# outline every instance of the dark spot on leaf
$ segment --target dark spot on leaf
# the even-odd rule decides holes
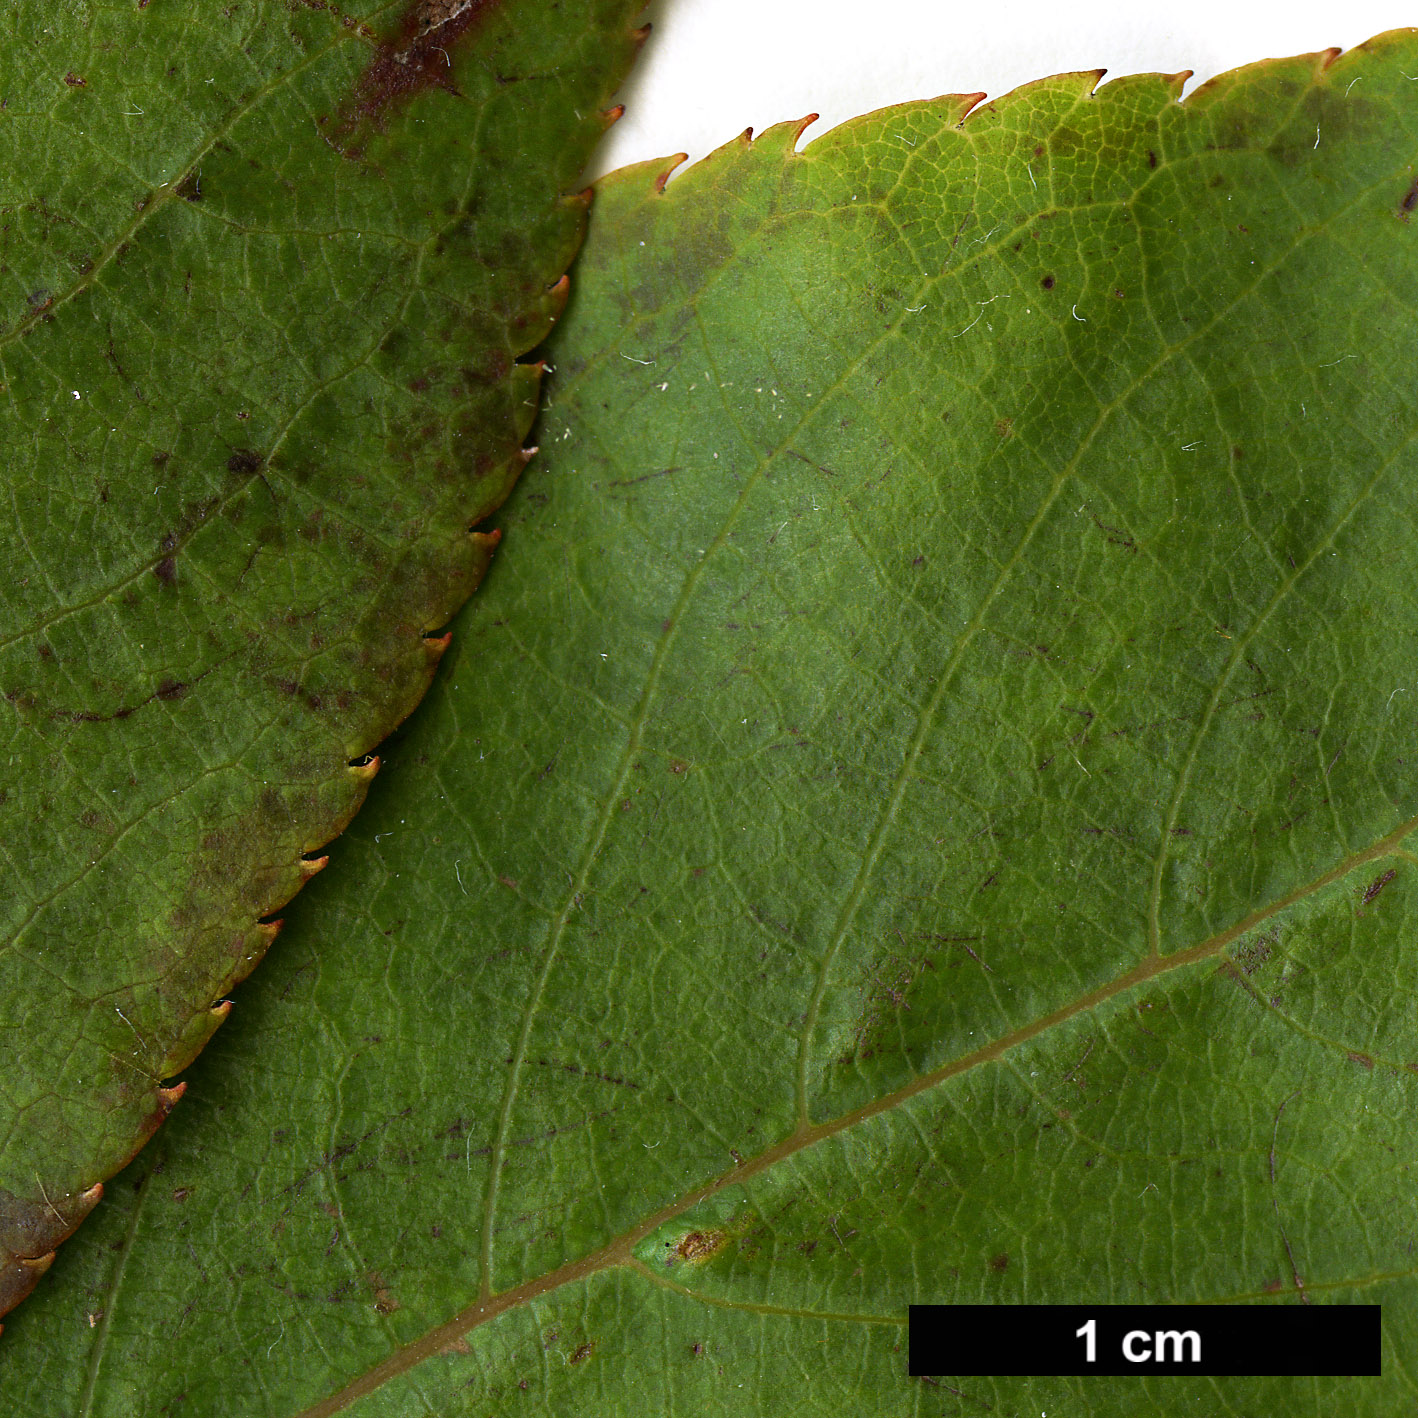
[[[1158,159],[1155,151],[1149,149],[1147,153],[1149,168],[1156,169],[1158,165]]]
[[[593,1342],[586,1342],[579,1346],[570,1357],[568,1362],[572,1365],[578,1364],[588,1357],[592,1353],[595,1346]]]
[[[1040,284],[1044,290],[1053,290],[1055,283],[1055,278],[1051,275],[1045,275],[1042,279]]]
[[[183,682],[166,677],[160,684],[156,692],[157,699],[168,701],[183,698],[188,691],[189,685]]]
[[[65,73],[64,80],[65,84],[71,87],[87,87],[87,81],[82,77],[77,75],[72,71]]]
[[[1236,962],[1247,976],[1255,974],[1271,957],[1274,945],[1278,940],[1278,932],[1272,930],[1252,940],[1243,941],[1234,950],[1233,955]]]
[[[1415,180],[1401,201],[1400,208],[1405,217],[1418,206],[1418,180]]]
[[[153,568],[153,573],[164,585],[171,585],[175,583],[176,577],[176,570],[175,557],[168,555],[160,560]]]
[[[262,456],[250,450],[242,449],[234,452],[227,461],[227,469],[234,474],[243,475],[249,475],[259,471],[263,463]]]
[[[1372,1070],[1374,1064],[1373,1059],[1362,1053],[1354,1051],[1348,1051],[1347,1056],[1350,1062],[1358,1064],[1368,1069]]]
[[[1369,885],[1365,891],[1363,898],[1363,904],[1369,904],[1397,874],[1395,869],[1389,869]]]
[[[989,1263],[991,1270],[997,1273],[1001,1273],[1007,1269],[1009,1262],[1009,1256],[1005,1253],[1000,1253],[992,1258]]]
[[[1104,534],[1107,541],[1111,544],[1116,545],[1135,552],[1137,548],[1135,540],[1127,535],[1125,530],[1104,523],[1091,510],[1089,514],[1094,523]]]

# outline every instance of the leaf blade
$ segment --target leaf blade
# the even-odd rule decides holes
[[[322,6],[238,5],[198,27],[169,6],[63,15],[24,5],[8,17],[11,106],[3,139],[11,210],[0,357],[11,508],[3,552],[15,571],[0,603],[0,669],[10,766],[0,804],[0,849],[14,887],[3,904],[0,984],[9,1083],[0,1128],[0,1311],[24,1298],[41,1259],[68,1234],[181,1095],[163,1083],[187,1065],[227,1014],[220,997],[255,966],[276,932],[267,919],[324,863],[312,855],[350,820],[375,769],[360,760],[419,700],[448,641],[436,633],[478,581],[497,538],[468,530],[501,501],[524,462],[540,369],[516,364],[559,314],[585,201],[561,196],[606,120],[593,108],[598,72],[622,73],[637,40],[607,5],[566,23],[576,54],[564,79],[538,69],[537,7],[419,2],[389,21],[389,6],[365,6],[370,21]],[[545,122],[533,132],[505,89],[538,93]]]
[[[790,157],[792,124],[722,152],[656,194],[657,164],[606,182],[541,435],[552,455],[503,515],[509,544],[423,716],[396,748],[408,770],[354,828],[348,865],[312,888],[307,926],[219,1049],[291,1038],[301,1097],[212,1095],[262,1148],[212,1300],[174,1244],[151,1237],[204,1315],[227,1303],[269,1344],[281,1318],[340,1354],[341,1376],[318,1398],[277,1346],[253,1412],[512,1411],[533,1388],[554,1409],[752,1411],[914,1410],[943,1396],[906,1380],[900,1322],[907,1301],[1384,1297],[1388,1377],[1345,1398],[1378,1416],[1403,1399],[1415,1319],[1403,1216],[1411,1062],[1411,724],[1387,718],[1403,645],[1362,628],[1411,622],[1405,505],[1413,415],[1378,352],[1401,347],[1403,322],[1377,296],[1413,278],[1402,205],[1414,126],[1411,33],[1381,39],[1341,61],[1281,61],[1226,77],[1189,109],[1154,77],[1094,90],[1089,75],[1042,83],[964,123],[959,101],[872,115]],[[1058,1403],[1102,1415],[1131,1410],[1137,1393],[1116,1383],[952,1382],[948,1411]],[[1325,1402],[1329,1382],[1244,1380],[1224,1403]],[[1089,182],[1178,183],[1146,223]],[[213,1331],[205,1318],[165,1395],[210,1380]],[[287,986],[348,1025],[320,1039],[293,1029]],[[138,1355],[167,1302],[133,1294],[119,1322]],[[1357,71],[1380,107],[1333,113]],[[1336,364],[1333,337],[1363,329],[1372,354]],[[1313,104],[1335,150],[1311,145]],[[355,963],[322,942],[359,940]],[[943,285],[963,310],[932,311]]]

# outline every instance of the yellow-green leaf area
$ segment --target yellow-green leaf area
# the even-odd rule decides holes
[[[1351,1413],[1390,1418],[1414,1403],[1413,1167],[1415,932],[1415,433],[1408,341],[1418,286],[1412,215],[1418,135],[1418,37],[1404,31],[1350,52],[1271,62],[1221,77],[1179,104],[1180,80],[1062,75],[987,104],[952,98],[870,114],[796,151],[797,123],[731,145],[666,185],[656,163],[603,182],[537,437],[544,451],[500,516],[507,550],[464,615],[424,712],[389,751],[394,770],[207,1058],[200,1095],[135,1170],[127,1207],[76,1243],[44,1300],[73,1318],[29,1373],[0,1368],[37,1413],[117,1413],[141,1374],[149,1413],[178,1398],[264,1415],[711,1414]],[[1383,1302],[1382,1380],[911,1380],[904,1323],[909,1302]]]

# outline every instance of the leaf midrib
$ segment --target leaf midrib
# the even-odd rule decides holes
[[[919,1094],[987,1064],[1133,988],[1217,957],[1228,945],[1276,915],[1371,862],[1392,854],[1418,826],[1418,816],[1404,821],[1380,839],[1313,879],[1202,942],[1169,955],[1149,955],[1139,964],[1068,1003],[977,1048],[840,1117],[814,1125],[801,1125],[780,1142],[676,1199],[591,1254],[494,1296],[482,1294],[453,1318],[433,1328],[332,1395],[302,1411],[296,1418],[330,1418],[501,1314],[527,1304],[555,1290],[605,1270],[635,1264],[634,1249],[649,1235],[699,1204],[844,1131],[896,1109]],[[1372,1284],[1391,1277],[1378,1276]]]

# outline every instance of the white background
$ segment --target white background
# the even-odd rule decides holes
[[[1113,78],[1127,73],[1195,71],[1188,90],[1217,73],[1262,58],[1354,45],[1384,30],[1418,22],[1418,4],[1383,0],[1269,0],[1194,1],[1119,0],[655,0],[646,13],[655,28],[621,97],[628,111],[599,149],[591,174],[684,150],[695,160],[752,125],[758,132],[774,123],[820,112],[804,143],[854,115],[900,101],[982,90],[995,97],[1024,82],[1060,72],[1106,68]]]

